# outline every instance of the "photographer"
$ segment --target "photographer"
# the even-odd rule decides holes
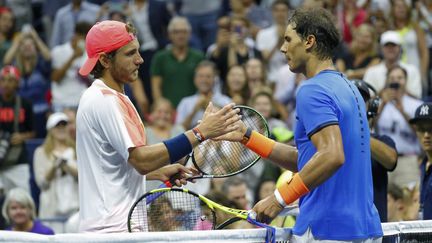
[[[394,183],[401,187],[407,186],[412,183],[419,183],[420,179],[419,177],[420,173],[417,161],[417,157],[420,153],[420,147],[415,132],[409,123],[409,120],[414,117],[415,108],[419,106],[422,102],[419,100],[408,95],[406,90],[407,78],[407,71],[403,68],[399,66],[394,66],[388,69],[386,84],[380,95],[382,102],[378,113],[377,132],[381,135],[387,135],[395,141],[397,150],[399,154],[398,164],[394,172],[389,174],[389,183]]]
[[[75,148],[74,143],[70,137],[67,129],[68,117],[63,113],[58,112],[51,115],[48,119],[46,127],[48,131],[47,136],[43,144],[36,149],[34,157],[34,166],[36,182],[41,190],[40,199],[39,217],[43,219],[52,218],[67,220],[78,211],[79,204],[78,199],[78,175],[77,170]],[[62,226],[61,222],[53,222],[46,224],[53,228],[56,233],[62,233]]]

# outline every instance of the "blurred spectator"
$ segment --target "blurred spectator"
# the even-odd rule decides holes
[[[146,128],[146,132],[147,144],[151,145],[156,144],[180,134],[186,130],[180,125],[176,125],[173,123],[174,119],[173,118],[175,111],[172,106],[170,101],[164,98],[160,98],[153,103],[151,108],[151,112],[149,117],[150,123]],[[147,191],[158,188],[161,183],[159,180],[146,180],[146,189]]]
[[[84,0],[72,0],[72,2],[61,8],[57,12],[54,20],[51,38],[50,45],[51,48],[64,44],[68,42],[72,39],[75,32],[75,25],[80,22],[86,22],[90,25],[96,22],[100,8],[100,6],[95,4],[89,3]]]
[[[228,199],[236,203],[239,207],[239,209],[247,210],[251,208],[250,202],[250,192],[245,181],[242,178],[237,176],[238,177],[230,177],[224,181],[223,185],[222,186],[222,192],[226,195]]]
[[[24,144],[25,140],[35,137],[32,126],[33,124],[33,115],[31,102],[25,99],[21,98],[17,92],[19,87],[20,77],[18,69],[13,66],[4,66],[0,72],[0,90],[2,90],[2,94],[0,98],[0,132],[2,135],[2,146],[6,145],[6,153],[2,159],[0,165],[0,194],[7,193],[11,188],[20,187],[30,192],[29,185],[30,173]]]
[[[426,43],[429,50],[429,61],[428,74],[427,72],[428,78],[428,91],[423,93],[427,95],[432,96],[432,59],[431,61],[432,53],[432,1],[428,0],[421,0],[415,2],[415,5],[417,13],[418,19],[420,22],[420,27],[424,30],[426,38]]]
[[[211,200],[220,204],[227,207],[237,209],[241,207],[236,204],[236,203],[228,199],[226,195],[223,193],[219,191],[215,190],[211,190],[204,196]],[[227,220],[233,217],[231,216],[233,215],[224,212],[221,210],[215,210],[216,218],[216,225],[218,226]],[[223,229],[229,229],[242,228],[243,224],[239,223],[239,221],[237,221],[224,227]]]
[[[367,20],[367,11],[357,5],[357,1],[355,0],[343,0],[342,3],[343,10],[342,15],[342,33],[343,41],[348,44],[351,43],[353,37],[353,33],[356,33],[358,27]]]
[[[151,92],[151,84],[150,73],[151,61],[156,51],[164,48],[168,43],[168,34],[167,27],[172,16],[172,15],[167,6],[169,3],[157,0],[131,0],[127,6],[125,13],[137,29],[137,35],[141,45],[140,48],[140,53],[145,62],[140,65],[139,71],[141,80],[147,97],[151,100],[152,93]]]
[[[75,144],[70,137],[67,129],[68,117],[63,113],[58,112],[50,115],[46,125],[48,134],[43,144],[35,150],[34,159],[34,171],[37,184],[41,191],[40,196],[39,217],[43,219],[64,218],[65,220],[77,212],[79,207],[78,194],[78,176],[75,149]],[[54,229],[58,233],[63,233],[62,222],[51,222],[47,224]]]
[[[426,81],[429,64],[429,53],[427,47],[425,34],[423,30],[416,21],[412,19],[412,14],[411,1],[401,0],[391,0],[391,11],[390,18],[392,21],[392,26],[398,33],[401,38],[401,48],[402,46],[401,62],[413,65],[419,68],[422,81]],[[426,88],[426,84],[424,83],[422,88]]]
[[[217,24],[217,19],[220,13],[222,0],[205,1],[199,0],[182,0],[182,5],[180,11],[180,13],[188,19],[192,27],[192,35],[191,42],[191,46],[202,51],[206,51],[209,46],[214,42],[216,38]]]
[[[245,68],[247,81],[249,88],[251,91],[251,95],[264,88],[269,88],[271,87],[266,85],[267,80],[266,69],[263,64],[261,60],[256,58],[252,58],[248,60],[247,60],[244,66]]]
[[[12,64],[19,68],[21,75],[21,77],[19,93],[21,97],[32,101],[33,105],[34,121],[34,128],[36,133],[36,137],[40,138],[44,138],[46,134],[45,128],[47,113],[50,107],[46,98],[50,88],[50,66],[51,56],[50,51],[33,27],[31,25],[27,25],[23,32],[14,38],[11,48],[9,49],[4,57],[4,64]]]
[[[371,135],[370,141],[371,151],[372,172],[373,184],[374,203],[380,215],[381,222],[387,222],[387,195],[388,177],[387,173],[393,171],[397,165],[397,153],[395,143],[389,136],[376,134],[373,129],[375,117],[377,114],[379,103],[379,98],[371,96],[370,87],[362,80],[353,80],[354,83],[359,90],[366,105],[367,118],[368,118]],[[374,93],[375,96],[378,95]]]
[[[184,96],[192,95],[196,90],[193,81],[194,70],[198,63],[204,59],[204,55],[199,51],[189,47],[188,40],[189,42],[191,31],[191,27],[187,19],[183,17],[174,17],[170,22],[168,28],[169,36],[173,46],[169,49],[158,51],[153,58],[151,62],[151,76],[153,99],[156,100],[159,98],[164,97],[171,101],[171,102],[175,108]]]
[[[369,18],[368,23],[373,27],[375,34],[378,37],[374,40],[379,42],[381,35],[389,29],[389,21],[387,20],[387,16],[381,11],[373,13],[372,12],[369,16]]]
[[[276,184],[275,179],[271,179],[267,178],[269,179],[265,179],[259,182],[257,187],[255,191],[254,200],[254,204],[255,204],[259,201],[269,196],[273,193],[276,188]]]
[[[295,101],[295,97],[297,89],[302,81],[306,79],[303,74],[296,74],[291,71],[289,65],[287,64],[280,68],[277,74],[276,78],[276,84],[273,95],[275,100],[284,106],[285,111],[283,112],[280,111],[282,117],[281,118],[287,123],[288,127],[294,129],[296,120],[295,107],[296,103]],[[285,117],[284,113],[288,114],[288,117]]]
[[[254,94],[251,98],[250,102],[251,106],[259,112],[266,120],[268,124],[270,131],[274,137],[278,142],[286,142],[290,141],[293,137],[293,132],[289,130],[286,124],[281,120],[276,117],[274,108],[276,107],[275,102],[272,97],[270,90],[262,89]]]
[[[263,8],[256,4],[254,0],[231,0],[229,1],[232,12],[230,16],[237,17],[246,18],[252,24],[249,26],[251,35],[255,38],[259,30],[265,28],[269,27],[272,23],[271,13],[267,8]]]
[[[246,73],[243,67],[238,65],[234,65],[228,71],[226,84],[224,87],[223,92],[226,96],[230,97],[233,102],[238,105],[247,105],[249,100],[250,94],[251,93],[246,79]]]
[[[47,235],[54,235],[54,231],[50,228],[46,226],[36,219],[36,210],[34,202],[32,198],[28,192],[20,188],[14,188],[8,192],[7,196],[3,205],[2,210],[3,217],[10,223],[10,227],[5,230],[28,232]]]
[[[205,109],[210,101],[217,107],[222,107],[231,102],[230,98],[222,94],[217,92],[213,92],[215,82],[216,74],[215,66],[211,61],[204,60],[199,63],[195,70],[194,83],[197,89],[197,93],[193,95],[182,98],[177,108],[176,124],[182,125],[184,129],[191,129],[196,126],[199,119],[201,119]]]
[[[69,3],[70,3],[70,0],[44,0],[42,4],[42,15],[43,15],[41,19],[44,31],[45,37],[46,42],[48,43],[50,39],[52,32],[53,25],[54,19],[58,10],[63,7]]]
[[[388,205],[388,217],[387,222],[396,222],[403,221],[404,207],[404,193],[402,189],[398,186],[394,184],[389,184],[388,189],[387,199]]]
[[[368,67],[379,64],[380,60],[377,54],[377,40],[374,28],[367,24],[361,24],[357,29],[352,41],[349,46],[348,50],[345,52],[340,54],[336,61],[336,66],[339,71],[345,73],[348,79],[362,79],[365,72]]]
[[[279,69],[287,63],[286,59],[283,53],[279,50],[282,45],[286,27],[288,18],[289,10],[289,6],[288,1],[284,0],[277,0],[273,2],[272,7],[273,25],[268,28],[260,30],[257,35],[256,40],[257,49],[262,53],[263,58],[267,65],[266,65],[268,72],[268,79],[273,85],[276,81],[276,76]]]
[[[0,7],[0,66],[3,66],[3,60],[4,56],[11,46],[12,42],[12,38],[14,33],[14,16],[12,12],[9,8],[5,7]]]
[[[169,100],[162,98],[155,101],[152,105],[150,117],[150,124],[146,127],[147,141],[148,144],[156,144],[173,137],[184,132],[185,130],[182,126],[173,124],[173,116],[175,112]]]
[[[90,85],[90,80],[86,77],[79,75],[78,70],[82,66],[86,59],[85,46],[85,36],[92,26],[85,22],[80,22],[75,25],[75,31],[71,40],[64,44],[54,47],[51,54],[52,60],[52,69],[51,78],[52,82],[51,86],[52,92],[52,104],[54,111],[61,111],[65,108],[77,108],[81,94]]]
[[[253,46],[255,45],[248,44],[247,39],[249,35],[249,24],[248,20],[242,17],[232,17],[230,26],[231,30],[230,37],[230,42],[228,46],[222,48],[218,48],[218,52],[213,52],[210,59],[215,62],[217,67],[219,71],[220,78],[224,81],[222,84],[222,89],[226,88],[225,87],[227,77],[226,77],[229,68],[235,65],[241,65],[251,58],[257,58],[261,59],[261,53]]]
[[[377,126],[377,133],[381,135],[386,135],[392,138],[396,144],[396,147],[399,154],[397,168],[391,173],[389,173],[389,182],[394,183],[402,187],[412,183],[418,183],[420,180],[419,176],[420,172],[417,160],[417,157],[420,153],[420,147],[413,129],[409,124],[409,120],[414,117],[415,109],[423,102],[408,95],[406,91],[407,79],[407,74],[406,70],[399,66],[395,66],[389,69],[386,84],[384,89],[381,93],[382,102],[378,111]]]
[[[11,9],[13,13],[16,18],[15,26],[17,30],[21,29],[25,24],[30,23],[34,20],[33,19],[32,0],[5,0],[7,6]]]
[[[225,48],[227,48],[230,42],[231,19],[227,16],[221,16],[217,21],[217,27],[218,25],[215,42],[210,45],[206,51],[206,55],[209,59],[213,54],[216,58],[220,55],[220,51]]]
[[[63,113],[67,115],[68,119],[67,128],[69,135],[69,136],[75,143],[76,139],[76,116],[77,110],[75,109],[69,108],[65,108],[63,111]]]
[[[415,114],[414,118],[410,120],[410,123],[414,125],[418,138],[420,142],[425,153],[425,155],[420,165],[421,169],[421,205],[423,217],[420,219],[428,220],[432,219],[432,155],[432,103],[424,103],[417,108]]]
[[[402,51],[401,46],[402,41],[401,40],[398,33],[394,31],[388,31],[382,34],[380,41],[383,58],[382,62],[376,65],[369,67],[366,71],[364,75],[363,80],[371,85],[380,93],[385,87],[386,80],[386,76],[388,71],[392,66],[399,65],[405,69],[406,69],[408,74],[407,79],[406,90],[408,94],[417,98],[421,98],[422,90],[421,79],[419,71],[417,67],[410,64],[405,64],[400,61],[400,56]]]

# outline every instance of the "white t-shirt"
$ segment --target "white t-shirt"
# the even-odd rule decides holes
[[[77,107],[79,103],[80,97],[87,87],[87,84],[82,81],[83,77],[78,74],[78,71],[85,61],[87,57],[85,53],[80,57],[75,59],[70,67],[66,72],[64,77],[58,82],[52,82],[51,86],[52,96],[52,101],[53,105],[56,110],[60,110],[66,107]],[[52,57],[52,65],[53,69],[60,69],[73,55],[74,50],[73,49],[70,42],[66,43],[55,47],[54,48],[51,53]]]
[[[384,88],[386,82],[387,74],[387,68],[383,61],[379,64],[369,67],[366,71],[364,75],[363,80],[375,88],[378,93]],[[407,70],[407,81],[406,88],[407,92],[416,97],[421,99],[422,91],[422,85],[421,81],[420,72],[418,68],[414,66],[409,64],[399,63],[400,66]]]
[[[145,129],[140,117],[128,97],[108,87],[98,78],[83,94],[78,108],[76,124],[77,128],[77,157],[79,180],[80,220],[80,231],[89,232],[127,232],[127,218],[128,212],[132,205],[145,191],[145,177],[139,174],[128,162],[129,153],[128,149],[146,145]]]
[[[393,103],[389,102],[384,106],[377,123],[378,129],[378,133],[382,135],[386,135],[390,137],[394,140],[397,150],[399,154],[410,155],[416,155],[420,154],[420,146],[416,134],[412,129],[401,113],[396,108]],[[415,113],[416,108],[422,104],[422,101],[411,97],[407,95],[404,95],[401,100],[404,111],[410,118],[413,118]]]
[[[274,49],[278,43],[278,38],[277,27],[274,25],[268,28],[260,30],[257,34],[256,42],[256,46],[259,51],[270,51]],[[267,79],[271,82],[277,82],[277,76],[280,69],[287,64],[286,56],[278,49],[281,47],[277,47],[277,49],[271,56],[267,66],[268,71],[268,75]]]

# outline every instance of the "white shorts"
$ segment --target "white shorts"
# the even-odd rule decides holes
[[[339,243],[379,243],[383,242],[381,237],[377,238],[372,238],[361,240],[346,241],[328,240],[321,240],[317,239],[313,236],[310,228],[308,228],[306,232],[302,235],[300,236],[292,234],[290,238],[290,243],[317,243],[330,243],[334,242]]]

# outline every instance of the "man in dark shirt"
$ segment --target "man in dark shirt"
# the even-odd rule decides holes
[[[381,222],[387,222],[387,193],[388,177],[387,172],[393,171],[396,167],[397,163],[397,153],[395,143],[389,136],[376,134],[371,132],[370,144],[371,148],[372,166],[372,171],[374,195],[374,203],[379,213]],[[371,99],[370,89],[375,90],[362,80],[353,80],[353,81],[359,90],[366,104],[369,123],[370,127],[373,128],[373,123],[377,110],[378,100]]]
[[[24,146],[24,141],[35,136],[32,126],[33,124],[33,117],[32,104],[28,101],[20,97],[17,93],[19,85],[20,75],[18,69],[13,66],[5,66],[0,72],[0,89],[2,93],[0,97],[0,130],[1,138],[9,142],[9,146],[6,147],[7,155],[0,159],[0,196],[15,187],[21,187],[29,192],[29,169]],[[11,153],[12,148],[17,152]],[[14,153],[17,156],[9,156]]]
[[[420,199],[421,207],[423,210],[423,219],[428,220],[432,219],[432,155],[432,103],[424,103],[416,110],[414,118],[410,120],[410,124],[414,126],[419,140],[426,155],[422,161],[421,168],[421,192]]]

